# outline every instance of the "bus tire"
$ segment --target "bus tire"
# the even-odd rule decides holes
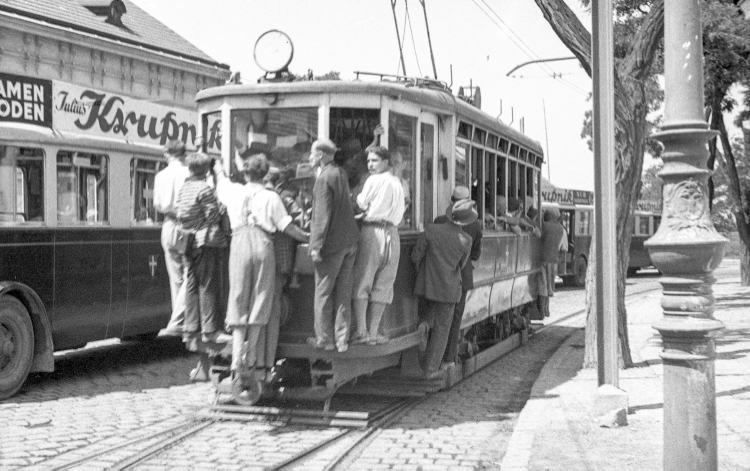
[[[584,257],[580,257],[575,261],[574,271],[574,275],[572,276],[572,280],[573,286],[581,288],[585,287],[587,267],[587,261]]]
[[[34,335],[33,326],[27,310],[19,300],[11,296],[2,296],[0,300],[0,400],[11,397],[22,387],[28,376],[32,365],[34,354]]]
[[[637,267],[628,267],[627,271],[627,275],[628,277],[632,277],[636,275],[638,271],[639,268]]]

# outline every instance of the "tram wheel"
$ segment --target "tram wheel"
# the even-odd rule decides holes
[[[586,282],[587,262],[585,258],[579,257],[576,261],[574,269],[573,284],[576,287],[584,287]]]
[[[27,377],[32,365],[34,350],[34,335],[32,322],[24,305],[16,298],[9,296],[0,297],[0,400],[11,397],[21,388]]]
[[[233,374],[231,381],[231,391],[232,397],[239,405],[248,406],[253,406],[259,399],[262,392],[262,385],[260,381],[256,380],[253,372],[248,373]]]

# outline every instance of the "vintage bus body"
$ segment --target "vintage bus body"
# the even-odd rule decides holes
[[[444,84],[426,80],[402,78],[390,81],[312,81],[225,85],[200,92],[197,99],[202,118],[204,138],[208,144],[219,141],[225,170],[234,173],[236,153],[256,141],[267,146],[273,165],[292,168],[306,164],[312,142],[319,137],[329,137],[341,148],[363,149],[373,140],[373,128],[382,122],[386,131],[380,142],[390,149],[396,173],[403,181],[409,203],[400,229],[401,251],[394,298],[381,323],[381,333],[392,340],[381,346],[352,345],[346,353],[319,351],[304,342],[313,335],[314,270],[305,245],[298,246],[295,278],[300,286],[286,290],[289,312],[283,324],[277,356],[304,365],[294,376],[310,378],[304,394],[318,389],[325,396],[355,377],[389,368],[398,370],[397,376],[421,376],[421,370],[414,359],[418,342],[419,300],[413,293],[416,274],[409,255],[424,227],[446,211],[454,185],[471,187],[481,221],[495,214],[500,195],[516,197],[538,208],[542,151],[538,143],[452,95]],[[448,372],[436,387],[448,386],[471,372],[501,350],[481,356],[477,353],[500,343],[505,350],[520,342],[527,329],[523,316],[528,315],[536,295],[535,276],[539,268],[538,239],[530,234],[516,235],[488,221],[484,227],[481,258],[474,263],[474,289],[469,292],[462,324],[464,339],[461,350],[464,361]],[[219,129],[218,122],[233,124]]]
[[[191,145],[196,134],[195,92],[224,82],[229,75],[228,67],[216,62],[130,3],[119,28],[103,12],[70,0],[27,2],[13,0],[0,5],[0,189],[0,400],[15,394],[30,372],[54,370],[54,351],[79,347],[90,341],[155,333],[168,322],[170,310],[170,297],[160,238],[160,218],[154,210],[152,200],[154,174],[164,165],[161,148],[168,139],[180,139]]]

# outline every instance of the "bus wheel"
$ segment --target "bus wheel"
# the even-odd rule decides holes
[[[0,297],[0,400],[13,396],[21,387],[27,378],[32,364],[34,351],[34,339],[32,322],[26,309],[20,301],[10,296]]]
[[[627,271],[627,275],[628,277],[632,277],[636,275],[638,271],[638,267],[628,267]]]
[[[580,257],[576,260],[573,279],[573,283],[575,287],[583,287],[585,286],[587,267],[587,262],[585,258]]]

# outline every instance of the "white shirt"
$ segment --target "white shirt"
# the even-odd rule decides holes
[[[279,195],[271,190],[265,189],[262,184],[251,182],[244,185],[232,182],[227,177],[219,177],[217,185],[217,193],[219,200],[226,206],[232,230],[253,223],[270,233],[278,231],[283,232],[288,224],[292,222],[292,218],[287,212]],[[243,204],[246,198],[250,198],[246,207],[247,213],[243,215]]]
[[[176,201],[180,190],[185,181],[190,175],[189,169],[181,161],[174,159],[162,170],[156,174],[154,182],[154,206],[157,211],[161,213],[174,213],[176,208]]]
[[[364,221],[387,221],[394,225],[399,225],[402,221],[405,210],[405,193],[400,179],[388,171],[378,174],[370,175],[366,180],[361,192],[357,197],[357,203],[360,208],[365,211]]]

